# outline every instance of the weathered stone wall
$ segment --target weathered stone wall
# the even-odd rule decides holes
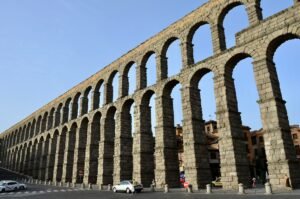
[[[260,0],[212,0],[202,6],[129,52],[97,73],[49,103],[12,127],[0,135],[3,142],[1,153],[2,166],[44,180],[80,183],[95,183],[102,185],[117,183],[122,179],[134,178],[148,187],[154,177],[158,187],[168,184],[171,188],[179,185],[175,130],[171,93],[172,88],[178,84],[182,86],[183,135],[186,171],[186,178],[196,189],[201,188],[211,181],[202,119],[198,83],[207,72],[213,72],[217,112],[218,130],[222,138],[220,142],[221,174],[224,189],[237,189],[238,183],[248,184],[249,171],[242,130],[240,114],[237,107],[237,102],[232,71],[237,63],[244,58],[251,57],[259,96],[259,103],[264,134],[270,181],[275,189],[284,188],[288,176],[294,189],[300,186],[299,164],[292,143],[285,104],[281,94],[275,65],[273,61],[273,54],[282,43],[293,38],[300,38],[300,3],[296,0],[294,6],[264,20],[262,18]],[[236,46],[226,50],[223,20],[229,10],[238,5],[244,5],[247,12],[250,26],[236,35]],[[192,39],[196,30],[203,24],[209,24],[211,28],[212,40],[214,55],[200,62],[194,63]],[[182,69],[179,74],[169,77],[167,73],[167,61],[166,52],[169,46],[176,38],[181,42]],[[157,83],[147,87],[146,61],[154,53],[156,57]],[[128,95],[128,70],[136,62],[136,90],[133,95]],[[151,118],[149,100],[155,94],[156,105],[156,136],[154,141],[151,130]],[[117,71],[119,75],[119,98],[113,102],[113,91],[112,80]],[[129,109],[133,103],[136,117],[134,118],[135,132],[133,137],[127,133],[131,132]],[[100,96],[104,95],[104,106],[99,106]],[[104,93],[99,92],[100,86],[104,86]],[[91,91],[92,95],[90,101],[88,96]],[[91,105],[92,111],[87,108]]]

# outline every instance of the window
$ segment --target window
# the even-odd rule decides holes
[[[259,138],[259,142],[262,143],[264,142],[264,140],[263,136],[260,136]]]
[[[210,127],[208,125],[207,127],[207,131],[209,134],[210,130]]]
[[[256,136],[255,136],[251,137],[251,139],[252,145],[256,145],[257,143]]]
[[[300,155],[300,145],[296,145],[295,147],[296,151],[296,155]]]
[[[217,157],[216,152],[210,152],[210,158],[213,159],[217,159]]]
[[[293,139],[298,139],[297,134],[293,134],[292,137],[293,135]]]
[[[248,143],[247,145],[246,143],[246,152],[249,153]]]
[[[258,155],[258,150],[256,149],[255,148],[254,153],[255,157],[259,156]]]

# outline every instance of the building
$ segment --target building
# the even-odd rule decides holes
[[[266,180],[266,174],[268,173],[267,166],[266,152],[265,151],[263,133],[263,128],[255,131],[251,131],[251,128],[247,126],[243,126],[243,130],[245,142],[245,149],[247,152],[247,156],[249,163],[250,176],[255,176],[263,182]],[[220,169],[219,141],[220,136],[217,129],[217,122],[212,120],[205,122],[205,128],[204,128],[207,140],[207,147],[209,155],[209,161],[212,178],[214,179],[217,177],[221,176]],[[178,156],[180,164],[180,172],[184,171],[184,163],[183,135],[182,127],[178,123],[176,127],[176,132],[178,151]],[[291,125],[291,132],[298,160],[300,158],[300,129],[299,125]]]
[[[294,144],[296,152],[297,157],[300,161],[300,129],[299,125],[292,125],[291,127],[291,131]]]

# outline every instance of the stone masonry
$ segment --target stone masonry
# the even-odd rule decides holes
[[[287,40],[300,38],[300,2],[295,0],[293,6],[263,21],[260,0],[211,0],[135,48],[81,83],[55,99],[10,128],[0,135],[1,145],[0,157],[3,167],[43,180],[103,185],[114,184],[126,179],[134,179],[143,183],[147,188],[155,178],[157,187],[161,187],[167,184],[171,187],[179,187],[179,171],[174,123],[174,114],[171,95],[172,90],[178,83],[181,87],[183,118],[183,136],[186,180],[196,189],[204,188],[212,179],[209,169],[208,154],[205,144],[204,125],[199,94],[198,83],[204,75],[211,71],[214,75],[214,91],[216,99],[218,132],[220,133],[220,158],[223,189],[237,189],[239,183],[248,184],[249,170],[243,137],[241,117],[238,110],[236,94],[232,72],[238,62],[249,57],[253,59],[253,66],[259,98],[258,102],[260,109],[270,182],[274,189],[284,189],[288,178],[293,188],[300,188],[299,163],[293,146],[285,104],[280,88],[273,56],[277,48]],[[227,13],[237,5],[243,5],[247,13],[250,26],[236,34],[236,45],[230,49],[226,48],[223,20]],[[213,56],[199,62],[194,62],[192,41],[195,31],[205,24],[209,24],[211,29],[213,50]],[[182,68],[179,74],[169,77],[167,73],[168,64],[167,51],[171,43],[179,39],[182,57]],[[152,54],[156,57],[156,84],[147,87],[147,75],[147,60]],[[129,84],[128,71],[136,63],[136,91],[128,96]],[[148,101],[155,95],[156,115],[155,138],[151,127],[151,108]],[[119,73],[119,98],[113,102],[113,89],[112,80]],[[132,119],[134,123],[135,134],[130,135]],[[130,106],[134,106],[134,120],[130,113]],[[104,103],[100,107],[99,102],[103,99]],[[104,88],[102,94],[99,88]]]

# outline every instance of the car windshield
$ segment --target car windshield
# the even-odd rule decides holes
[[[6,185],[6,183],[1,181],[0,182],[0,186],[2,186]]]

